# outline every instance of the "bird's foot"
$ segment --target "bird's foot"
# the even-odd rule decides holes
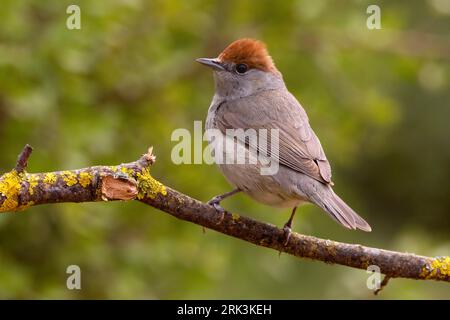
[[[218,212],[223,213],[225,211],[220,205],[221,199],[222,201],[221,197],[217,196],[216,196],[206,203],[214,207]]]
[[[290,239],[292,232],[290,225],[287,223],[286,223],[283,228],[284,234],[285,236],[285,240],[283,244],[285,248],[286,247]],[[279,251],[278,257],[279,256],[280,258],[282,251]]]
[[[287,245],[290,239],[292,233],[291,226],[289,224],[285,224],[283,228],[283,230],[285,234],[285,239],[284,246],[288,246]]]
[[[225,214],[225,210],[220,205],[220,201],[223,199],[219,196],[217,196],[208,201],[207,203],[215,208],[217,212],[221,214],[221,218],[219,220],[217,224],[219,224],[223,221]]]

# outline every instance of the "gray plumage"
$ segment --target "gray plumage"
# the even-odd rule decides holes
[[[284,88],[260,91],[255,95],[228,101],[218,101],[210,107],[214,110],[207,122],[207,129],[213,128],[218,129],[225,135],[225,129],[279,129],[279,148],[278,152],[280,167],[278,173],[272,176],[262,176],[259,169],[262,164],[219,164],[220,169],[230,182],[256,200],[269,205],[280,207],[293,207],[305,202],[311,202],[317,205],[327,212],[333,219],[349,229],[360,229],[366,231],[371,231],[370,226],[335,194],[331,187],[331,168],[318,138],[310,126],[308,118],[305,111],[293,96]],[[249,149],[244,141],[236,141],[235,155],[239,147]],[[256,156],[250,148],[250,156]],[[272,150],[269,140],[267,149]],[[275,99],[277,104],[271,104]]]
[[[253,129],[257,131],[261,129],[278,129],[279,135],[278,149],[274,151],[274,147],[269,141],[267,150],[272,150],[272,156],[279,155],[275,159],[279,164],[279,171],[273,175],[261,175],[260,169],[262,165],[258,158],[260,154],[258,145],[239,137],[230,140],[235,147],[231,150],[224,150],[222,156],[232,158],[239,152],[246,151],[247,157],[245,164],[228,163],[218,164],[221,170],[229,182],[259,202],[278,207],[295,207],[306,202],[314,203],[325,211],[335,220],[347,228],[371,231],[370,225],[345,203],[332,189],[331,167],[318,138],[310,126],[307,114],[295,97],[288,91],[281,76],[269,58],[266,62],[267,66],[251,68],[243,74],[236,72],[236,62],[219,60],[224,53],[217,59],[199,59],[198,61],[213,68],[216,87],[216,92],[208,112],[206,129],[218,129],[222,134],[224,139],[230,139],[226,135],[226,129]],[[240,50],[246,46],[250,49],[247,51],[254,55],[253,47],[260,44],[245,39],[236,41],[233,45]],[[226,55],[239,58],[239,54],[229,53],[225,48]],[[260,49],[270,58],[264,48]]]

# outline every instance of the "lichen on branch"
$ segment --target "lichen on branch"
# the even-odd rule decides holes
[[[433,279],[440,280],[449,281],[450,277],[450,256],[443,256],[434,258],[428,263],[423,266],[421,274],[425,279]]]
[[[25,167],[21,167],[22,173],[14,169],[0,177],[0,212],[13,212],[22,210],[30,206],[46,203],[127,200],[142,199],[146,197],[154,197],[159,194],[165,195],[165,186],[151,176],[149,166],[155,161],[155,157],[151,154],[152,150],[150,150],[137,161],[114,166],[97,166],[74,170],[67,170],[44,173],[26,173]],[[20,157],[21,164],[26,164],[27,160]],[[28,150],[27,157],[32,153]]]
[[[150,167],[155,161],[151,148],[139,160],[115,166],[95,166],[82,169],[43,173],[29,173],[25,171],[28,158],[33,150],[27,145],[22,152],[14,169],[0,176],[0,212],[10,212],[22,210],[33,205],[67,202],[78,202],[124,200],[137,200],[161,210],[179,219],[187,221],[260,246],[273,249],[299,257],[343,265],[354,268],[365,269],[371,265],[377,265],[385,276],[383,287],[393,278],[404,278],[428,280],[437,280],[450,282],[450,256],[433,258],[404,253],[321,239],[315,237],[293,233],[286,244],[285,232],[275,226],[233,213],[225,212],[221,215],[212,206],[194,199],[168,187],[151,176]]]
[[[19,173],[14,169],[9,172],[3,175],[0,179],[0,212],[13,211],[17,211],[19,208],[19,196],[21,189],[21,184],[24,179],[26,175],[23,173]]]

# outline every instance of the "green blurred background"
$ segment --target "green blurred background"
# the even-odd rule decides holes
[[[126,0],[79,1],[1,0],[0,16],[0,172],[9,172],[25,142],[36,148],[29,165],[30,173],[133,161],[152,144],[158,159],[152,170],[153,175],[168,185],[202,201],[231,189],[215,165],[174,165],[171,161],[171,132],[177,128],[193,129],[193,120],[204,120],[213,94],[212,72],[194,62],[195,57],[214,57],[230,42],[241,37],[253,37],[264,40],[291,90],[303,104],[332,164],[336,189],[373,227],[373,233],[351,232],[342,228],[313,206],[304,206],[295,220],[294,231],[324,238],[432,256],[450,254],[450,89],[450,0],[414,1],[182,1]],[[364,271],[291,257],[210,231],[203,234],[201,227],[182,221],[136,202],[47,205],[0,216],[0,298],[266,298],[283,299],[320,298],[375,298],[366,286],[368,274]],[[447,283],[393,280],[378,298],[450,298],[450,287]],[[262,206],[242,194],[224,202],[227,209],[281,226],[288,219],[289,211]],[[82,291],[66,289],[66,267],[72,264],[80,265],[82,273]],[[381,8],[382,30],[369,30],[366,26],[368,4],[378,4]],[[66,9],[72,3],[81,7],[81,30],[68,30]]]

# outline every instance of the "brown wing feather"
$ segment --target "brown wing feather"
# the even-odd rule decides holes
[[[284,88],[283,90],[269,90],[247,97],[236,100],[224,102],[217,111],[215,122],[218,129],[225,133],[225,129],[279,129],[279,163],[299,172],[303,173],[321,182],[331,183],[331,168],[319,140],[310,126],[306,113],[296,99]],[[269,140],[268,150],[273,150]]]

